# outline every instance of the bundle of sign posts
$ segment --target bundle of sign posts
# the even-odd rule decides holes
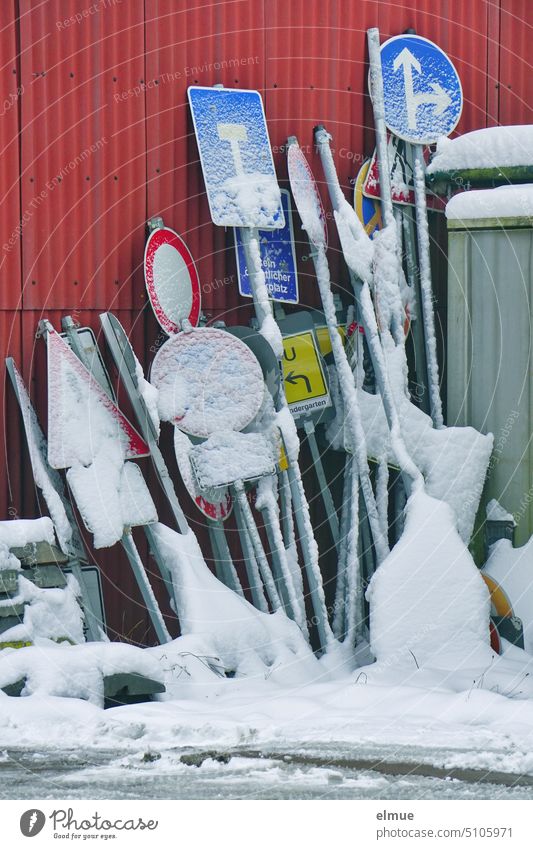
[[[149,383],[119,321],[109,312],[101,316],[103,334],[136,419],[137,431],[119,409],[94,336],[65,317],[62,336],[45,320],[39,326],[48,348],[48,450],[14,362],[9,367],[24,417],[37,484],[41,487],[57,532],[75,561],[81,544],[59,470],[64,468],[70,492],[96,548],[123,545],[160,643],[171,639],[130,529],[142,527],[179,621],[179,594],[168,568],[155,506],[136,459],[149,455],[180,535],[193,534],[179,501],[187,492],[206,521],[217,579],[265,613],[281,611],[296,623],[317,652],[328,652],[342,642],[349,651],[368,646],[368,611],[363,588],[402,532],[404,502],[418,489],[450,504],[464,543],[470,539],[490,452],[490,439],[478,453],[478,473],[470,475],[468,496],[450,480],[450,454],[465,458],[480,435],[469,429],[443,428],[433,322],[423,156],[419,144],[412,144],[417,228],[409,212],[393,203],[383,92],[384,61],[376,29],[369,32],[370,80],[375,116],[381,204],[355,197],[361,221],[339,186],[327,130],[319,126],[314,133],[353,294],[343,306],[332,292],[327,256],[328,236],[326,217],[313,175],[295,136],[287,139],[288,176],[294,204],[308,239],[323,310],[298,310],[285,314],[283,304],[299,303],[290,195],[278,188],[261,97],[257,92],[191,86],[189,99],[213,223],[234,229],[241,294],[252,298],[256,316],[252,327],[206,326],[201,310],[201,285],[193,259],[182,239],[159,218],[150,219],[145,255],[145,284],[155,316],[167,338],[152,360]],[[327,608],[318,546],[299,465],[300,433],[307,440],[325,515],[337,564],[334,593]],[[161,422],[173,426],[175,457],[182,481],[173,481],[158,444]],[[343,484],[334,499],[323,459],[331,449],[344,454]],[[238,534],[245,575],[236,568],[225,531],[229,517]],[[86,592],[83,597],[89,639],[100,638]],[[407,357],[405,340],[412,332],[418,370],[415,375]],[[423,315],[415,321],[417,302]]]

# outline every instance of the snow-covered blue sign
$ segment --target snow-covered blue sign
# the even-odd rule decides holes
[[[387,40],[381,47],[381,55],[384,95],[385,122],[391,131],[400,138],[415,144],[431,144],[442,136],[448,136],[456,126],[461,115],[463,100],[461,83],[455,68],[445,53],[431,41],[416,35],[400,35]]]
[[[275,172],[262,100],[258,91],[190,86],[188,95],[212,219],[215,224],[222,226],[269,229],[282,228],[284,223],[280,192]]]
[[[281,190],[282,204],[285,221],[285,226],[279,230],[265,230],[259,232],[259,237],[262,265],[270,298],[274,300],[297,304],[299,300],[296,257],[295,253],[292,218],[290,206],[290,193],[286,190]],[[245,297],[253,297],[240,230],[235,228],[235,243],[239,290],[240,294]]]

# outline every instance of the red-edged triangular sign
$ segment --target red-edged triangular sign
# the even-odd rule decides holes
[[[148,445],[56,331],[51,330],[47,333],[48,373],[48,462],[54,468],[68,468],[77,464],[90,465],[103,446],[118,442],[121,446],[123,459],[132,459],[149,455]]]

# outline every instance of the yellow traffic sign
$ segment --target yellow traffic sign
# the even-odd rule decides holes
[[[316,326],[315,331],[318,341],[320,352],[322,356],[326,356],[332,352],[331,342],[329,334],[329,330],[327,326]],[[344,346],[346,343],[346,325],[338,325],[337,329]]]
[[[314,412],[329,406],[331,402],[327,382],[322,363],[313,331],[301,332],[283,337],[284,353],[282,361],[284,385],[287,402],[291,411],[295,415]]]

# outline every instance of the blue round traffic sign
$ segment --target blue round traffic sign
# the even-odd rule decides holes
[[[456,126],[461,115],[463,100],[461,83],[455,67],[445,53],[431,41],[416,35],[401,35],[390,38],[381,47],[381,56],[384,94],[385,122],[388,128],[401,139],[416,144],[432,144],[441,136],[448,136]]]

